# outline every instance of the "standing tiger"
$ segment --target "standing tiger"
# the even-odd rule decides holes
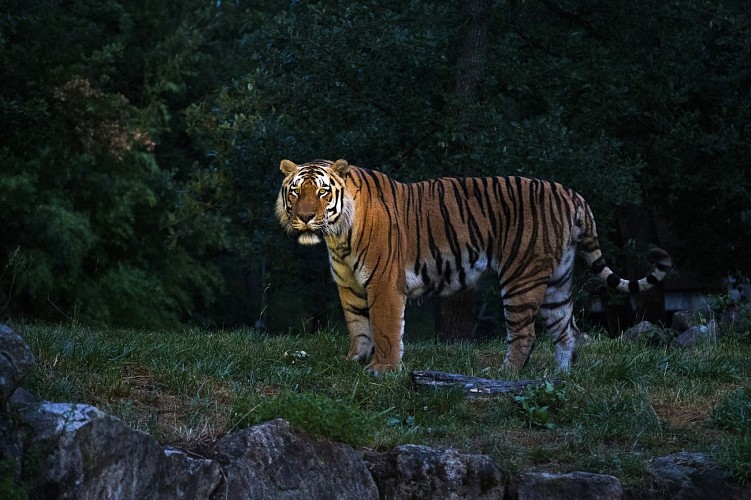
[[[575,252],[580,243],[589,268],[606,284],[623,292],[645,291],[661,281],[671,266],[671,259],[664,250],[654,249],[655,269],[644,279],[627,281],[616,276],[606,264],[599,247],[594,219],[588,204],[579,194],[556,183],[520,177],[442,178],[407,184],[401,183],[380,172],[352,166],[342,159],[336,161],[318,160],[300,165],[282,159],[280,169],[284,175],[275,210],[283,227],[305,245],[325,241],[350,336],[349,358],[367,364],[367,370],[374,374],[399,369],[403,350],[404,311],[407,299],[427,295],[445,295],[474,286],[484,274],[493,272],[498,276],[507,328],[508,345],[503,364],[519,370],[527,362],[535,341],[534,318],[539,311],[555,346],[557,364],[567,371],[576,357],[579,332],[573,317],[572,280]]]

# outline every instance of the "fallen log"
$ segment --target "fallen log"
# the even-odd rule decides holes
[[[549,382],[555,385],[560,382],[560,379],[514,380],[506,380],[490,379],[436,371],[412,371],[411,376],[414,386],[429,387],[436,389],[443,388],[457,388],[463,390],[469,398],[481,398],[501,394],[519,394],[525,392],[528,387],[537,387]]]

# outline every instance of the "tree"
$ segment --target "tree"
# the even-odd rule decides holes
[[[751,240],[749,149],[749,15],[743,1],[690,0],[679,5],[641,1],[613,4],[593,0],[420,2],[319,0],[304,2],[190,2],[168,3],[76,0],[66,3],[5,1],[0,26],[0,162],[0,291],[0,312],[51,319],[70,318],[114,324],[237,324],[255,320],[243,279],[250,273],[256,282],[274,281],[269,310],[288,318],[290,308],[307,317],[323,317],[337,306],[323,256],[296,247],[279,230],[273,214],[280,159],[346,158],[356,164],[383,170],[404,182],[443,175],[527,175],[558,181],[581,192],[592,206],[609,259],[617,257],[608,234],[622,205],[647,203],[668,219],[679,240],[669,249],[682,262],[694,262],[706,275],[746,269]],[[301,276],[317,284],[300,288]],[[469,22],[456,23],[462,8]]]
[[[504,18],[503,9],[492,9],[487,26],[503,25],[504,30],[493,33],[486,60],[478,59],[475,70],[485,75],[480,86],[473,82],[468,86],[476,96],[462,95],[455,48],[463,37],[455,20],[458,4],[415,2],[406,3],[322,1],[295,5],[253,34],[247,45],[248,72],[229,83],[218,95],[192,108],[189,116],[193,138],[214,154],[204,168],[222,171],[237,194],[230,211],[247,210],[254,230],[248,232],[247,248],[254,248],[256,257],[265,261],[276,289],[294,289],[279,306],[288,310],[291,303],[308,317],[325,308],[337,309],[334,286],[326,282],[326,262],[322,254],[295,270],[300,250],[280,232],[272,210],[280,180],[279,159],[347,158],[354,164],[384,170],[403,182],[443,175],[490,175],[509,174],[540,175],[581,189],[594,203],[600,221],[615,213],[613,204],[638,198],[635,178],[642,162],[624,156],[620,142],[608,136],[586,136],[568,128],[562,106],[532,85],[548,55],[528,45],[515,31],[512,20]],[[323,278],[315,296],[303,298],[296,284],[307,271]],[[522,62],[530,49],[535,61]],[[322,298],[321,289],[332,294]]]
[[[458,102],[462,105],[455,112],[464,123],[472,119],[468,112],[478,100],[480,96],[480,88],[487,63],[485,59],[489,42],[489,25],[492,3],[488,0],[463,0],[461,22],[463,26],[456,67],[456,81]],[[472,338],[477,323],[475,301],[476,293],[472,290],[464,290],[446,298],[439,298],[436,304],[436,317],[435,324],[436,338],[448,341],[452,341]]]
[[[4,260],[0,283],[6,297],[0,311],[50,319],[68,318],[108,324],[174,326],[185,320],[207,321],[203,313],[224,284],[210,253],[227,246],[225,214],[207,209],[195,210],[199,202],[189,188],[207,175],[190,169],[199,153],[187,144],[179,108],[196,98],[188,89],[206,92],[228,77],[205,70],[209,58],[221,50],[205,41],[208,34],[221,23],[215,7],[199,1],[166,6],[142,2],[121,3],[79,0],[62,5],[57,2],[9,2],[4,7],[0,56],[4,74],[0,87],[1,137],[0,207],[4,222],[0,227],[0,254]]]

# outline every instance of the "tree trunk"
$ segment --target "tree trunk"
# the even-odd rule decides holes
[[[476,309],[474,304],[475,294],[473,290],[469,289],[455,294],[449,297],[442,297],[437,300],[435,315],[435,331],[437,339],[447,342],[452,342],[472,339],[474,330],[477,322]]]
[[[457,60],[457,72],[456,79],[457,95],[464,100],[476,100],[480,94],[480,87],[484,75],[485,61],[488,43],[488,28],[491,5],[491,0],[463,0],[461,21],[463,25],[462,35]],[[445,341],[454,341],[471,339],[477,322],[473,290],[467,290],[446,298],[439,298],[436,305],[435,323],[436,338]]]
[[[484,76],[485,61],[488,44],[489,19],[491,8],[491,0],[464,0],[462,7],[462,17],[463,27],[458,58],[456,82],[458,96],[470,99],[478,99],[480,87]]]

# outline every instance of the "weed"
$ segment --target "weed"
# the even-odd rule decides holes
[[[565,388],[556,388],[551,381],[545,381],[544,384],[537,386],[529,386],[524,394],[515,396],[514,399],[520,405],[521,411],[528,425],[535,427],[541,427],[555,430],[556,426],[552,419],[552,415],[555,409],[559,408],[566,400]]]

